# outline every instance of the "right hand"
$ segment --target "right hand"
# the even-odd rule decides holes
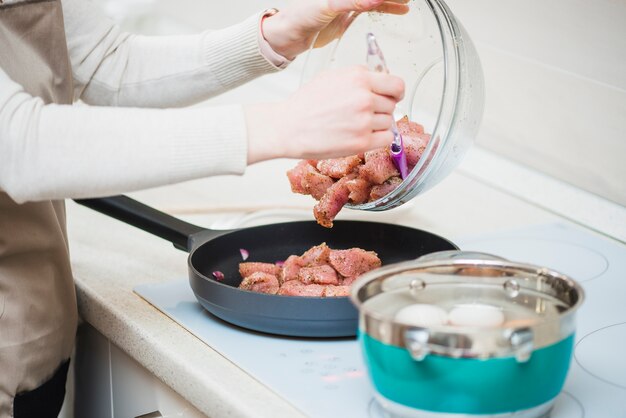
[[[374,73],[361,66],[327,71],[301,88],[287,100],[278,103],[246,106],[245,111],[248,130],[248,164],[275,158],[324,159],[352,155],[389,145],[394,138],[390,130],[396,103],[404,97],[404,82],[398,77],[383,73]]]

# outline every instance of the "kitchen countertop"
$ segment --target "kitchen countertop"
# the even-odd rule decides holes
[[[303,415],[287,402],[133,293],[132,289],[138,284],[163,282],[187,277],[186,254],[173,248],[169,243],[139,230],[70,202],[68,206],[68,227],[80,316],[201,411],[211,417],[295,417]],[[519,166],[486,151],[474,148],[461,166],[437,187],[403,206],[388,212],[369,213],[344,210],[338,219],[364,219],[402,224],[431,231],[454,240],[462,236],[550,222],[565,218],[626,243],[626,209]],[[313,203],[310,197],[292,195],[287,180],[264,184],[270,173],[283,172],[292,165],[292,161],[280,160],[252,166],[243,177],[227,176],[207,179],[136,193],[132,197],[202,226],[224,225],[238,216],[265,209],[268,223],[283,213],[311,216]]]

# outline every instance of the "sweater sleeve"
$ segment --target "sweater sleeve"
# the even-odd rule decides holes
[[[111,21],[100,14],[97,7],[88,0],[63,0],[66,35],[75,84],[75,98],[94,105],[145,107],[178,107],[193,104],[242,84],[258,76],[279,70],[262,53],[259,46],[260,14],[251,17],[239,24],[215,31],[209,31],[196,35],[172,36],[143,36],[124,33]]]
[[[182,109],[153,109],[44,104],[41,99],[29,95],[0,69],[0,189],[5,191],[17,202],[110,195],[218,174],[242,174],[247,164],[247,138],[242,106],[201,107]]]

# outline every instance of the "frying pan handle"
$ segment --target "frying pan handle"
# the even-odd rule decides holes
[[[75,199],[75,202],[131,225],[172,242],[176,248],[189,252],[193,246],[193,236],[200,232],[209,232],[210,230],[188,223],[123,195],[120,195],[103,198],[83,199]]]

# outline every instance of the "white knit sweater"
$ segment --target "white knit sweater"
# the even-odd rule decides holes
[[[209,98],[261,75],[279,69],[261,54],[259,46],[259,14],[229,28],[190,36],[148,37],[123,33],[110,21],[99,14],[94,6],[85,0],[63,0],[66,33],[75,86],[75,100],[81,100],[89,106],[45,105],[40,99],[27,94],[0,69],[0,188],[18,202],[39,200],[104,196],[218,174],[240,174],[245,170],[247,159],[247,137],[242,106],[223,106],[208,108],[178,108]]]

